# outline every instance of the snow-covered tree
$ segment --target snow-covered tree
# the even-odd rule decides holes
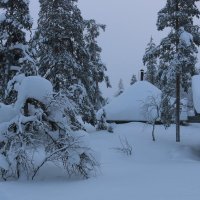
[[[5,180],[22,178],[33,179],[35,178],[41,168],[49,162],[51,162],[58,166],[62,167],[68,175],[78,174],[86,178],[88,178],[90,174],[98,164],[95,160],[89,147],[85,142],[86,134],[81,130],[81,126],[76,119],[73,103],[63,95],[59,93],[53,93],[51,83],[44,78],[31,76],[25,78],[21,76],[16,77],[17,101],[12,105],[0,104],[0,133],[1,137],[0,144],[0,178]],[[38,159],[38,153],[41,157]]]
[[[190,85],[191,77],[195,71],[195,65],[197,61],[197,49],[195,45],[199,45],[199,35],[200,35],[193,22],[194,17],[199,18],[200,14],[196,4],[200,0],[167,0],[166,4],[163,9],[160,10],[158,14],[157,26],[160,31],[164,30],[166,28],[170,28],[170,32],[167,37],[162,40],[160,44],[157,52],[163,67],[159,69],[159,75],[161,78],[161,82],[166,82],[165,86],[162,84],[163,88],[163,92],[167,91],[168,94],[162,96],[171,95],[175,95],[175,88],[176,90],[176,113],[177,135],[177,141],[180,141],[179,127],[180,99],[180,85],[187,91]]]
[[[99,130],[107,130],[108,129],[108,125],[106,121],[106,114],[105,109],[101,109],[103,110],[99,111],[100,113],[99,114],[99,118],[96,129]]]
[[[159,55],[160,59],[166,66],[162,73],[167,75],[161,75],[161,79],[170,78],[176,80],[176,73],[180,74],[181,78],[181,84],[184,89],[187,90],[190,84],[190,77],[194,74],[195,70],[197,47],[196,49],[195,44],[199,44],[199,41],[196,39],[194,41],[194,37],[196,38],[199,33],[195,31],[195,27],[193,24],[193,17],[199,17],[200,13],[196,5],[199,0],[183,1],[185,0],[167,0],[165,7],[159,11],[157,24],[158,30],[162,30],[166,28],[171,28],[171,30],[167,37],[162,40],[159,47]],[[170,82],[173,80],[169,80]]]
[[[32,21],[29,14],[29,1],[21,0],[0,0],[0,6],[1,12],[0,19],[1,17],[0,24],[0,61],[1,65],[0,70],[0,100],[8,103],[14,100],[13,94],[11,92],[6,99],[6,90],[8,82],[17,74],[21,73],[25,73],[27,75],[33,75],[37,73],[36,71],[35,62],[31,55],[32,54],[29,48],[28,43],[26,39],[26,32],[31,30],[32,25]]]
[[[88,82],[86,79],[87,86],[88,96],[89,94],[92,103],[95,107],[95,110],[99,110],[105,103],[105,100],[102,95],[99,87],[99,83],[105,82],[107,86],[107,87],[111,87],[110,85],[109,78],[106,76],[105,71],[107,71],[107,67],[103,63],[101,59],[101,53],[102,49],[101,48],[98,44],[97,42],[97,38],[100,34],[101,30],[105,31],[105,25],[101,24],[97,24],[95,20],[85,20],[85,33],[84,38],[87,52],[89,55],[88,65],[86,62],[87,67],[89,71],[87,76],[85,78],[90,80]]]
[[[130,85],[132,85],[137,82],[137,79],[135,74],[134,73],[131,79]]]
[[[146,80],[154,85],[156,85],[157,66],[157,58],[153,56],[152,57],[152,53],[155,51],[156,47],[156,44],[154,42],[152,37],[151,37],[150,41],[147,45],[145,52],[145,54],[143,58],[143,61],[146,66],[147,70],[145,74],[145,80]]]
[[[89,92],[90,87],[93,82],[89,63],[89,55],[85,46],[84,36],[85,22],[81,16],[81,12],[77,6],[77,0],[61,0],[57,1],[51,0],[40,0],[41,9],[39,15],[37,39],[38,37],[39,49],[38,54],[40,65],[39,70],[40,74],[52,82],[55,92],[61,92],[73,100],[84,121],[95,124],[96,120],[94,112],[94,106],[91,100]]]
[[[115,97],[119,96],[120,95],[124,92],[124,86],[123,81],[121,78],[118,85],[118,91],[116,92]]]

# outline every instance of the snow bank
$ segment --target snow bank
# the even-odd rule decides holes
[[[161,91],[153,85],[150,83],[146,81],[139,81],[129,87],[125,92],[116,98],[115,98],[107,105],[104,108],[106,112],[106,116],[107,120],[116,121],[145,121],[147,120],[146,116],[144,112],[144,106],[148,101],[150,97],[153,97],[159,103],[161,95]],[[100,114],[99,113],[102,111],[98,111],[100,112],[97,114],[97,119]]]
[[[200,83],[200,75],[196,75],[192,77],[192,83],[193,99],[194,107],[197,113],[200,113],[200,87],[199,89]]]
[[[30,76],[24,78],[21,83],[17,88],[18,93],[17,100],[15,104],[15,106],[18,110],[19,109],[23,106],[25,101],[29,98],[33,98],[44,103],[44,105],[47,101],[47,97],[53,94],[53,87],[51,83],[47,80],[44,78],[37,76]]]

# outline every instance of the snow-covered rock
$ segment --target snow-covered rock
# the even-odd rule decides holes
[[[193,99],[194,107],[197,113],[200,113],[200,87],[199,89],[200,85],[200,75],[196,75],[192,77],[192,83]]]

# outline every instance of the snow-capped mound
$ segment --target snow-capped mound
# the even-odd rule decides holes
[[[192,85],[193,97],[193,101],[195,109],[197,113],[200,113],[200,87],[199,89],[200,83],[200,75],[196,75],[192,77]]]
[[[38,76],[30,76],[24,78],[21,83],[18,87],[17,92],[18,90],[17,102],[16,100],[15,107],[17,108],[21,108],[24,104],[25,100],[29,98],[33,98],[44,103],[46,103],[47,99],[47,97],[53,94],[53,87],[51,83],[46,79]]]
[[[106,112],[106,119],[112,121],[147,121],[147,117],[148,117],[144,111],[144,105],[149,102],[152,98],[155,99],[158,104],[159,104],[161,96],[161,91],[153,85],[150,83],[146,81],[139,81],[134,84],[130,86],[126,91],[116,98],[115,98],[107,105],[104,108]],[[153,112],[156,110],[152,111]],[[100,110],[99,113],[101,112]],[[98,119],[98,114],[97,117]]]

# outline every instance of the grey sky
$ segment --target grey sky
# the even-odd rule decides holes
[[[84,18],[92,18],[99,22],[107,25],[106,32],[101,34],[99,41],[100,45],[103,49],[102,58],[108,69],[108,73],[113,87],[111,90],[106,90],[104,86],[103,89],[104,93],[108,96],[112,96],[117,89],[117,86],[120,78],[123,79],[125,87],[128,87],[132,74],[135,73],[138,77],[139,70],[143,67],[142,60],[146,45],[149,41],[152,35],[156,43],[159,43],[160,39],[166,35],[166,33],[156,31],[157,12],[165,5],[166,0],[125,0],[121,1],[117,0],[79,0],[79,7],[81,10]],[[31,11],[32,15],[36,20],[39,7],[38,0],[31,0]]]

